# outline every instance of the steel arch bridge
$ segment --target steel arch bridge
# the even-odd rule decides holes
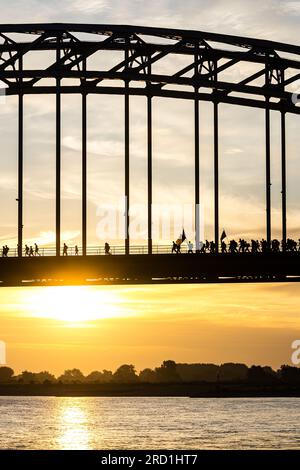
[[[282,239],[285,245],[287,236],[286,209],[286,113],[300,114],[300,107],[296,106],[292,87],[300,78],[300,46],[256,39],[203,32],[137,26],[76,24],[20,24],[16,25],[0,25],[0,80],[7,95],[17,95],[18,102],[18,257],[0,259],[0,285],[15,285],[47,283],[77,283],[94,282],[202,282],[300,280],[300,266],[298,253],[270,253],[233,256],[218,253],[220,236],[219,225],[219,117],[218,112],[220,103],[258,108],[265,110],[265,171],[266,239],[269,248],[272,240],[271,207],[271,158],[270,117],[272,111],[280,112],[281,119]],[[216,253],[209,258],[205,255],[183,255],[179,257],[152,254],[152,107],[153,97],[191,100],[194,104],[194,197],[196,226],[200,201],[199,101],[207,101],[213,103],[214,169],[214,234]],[[124,99],[124,160],[125,164],[124,190],[127,206],[125,225],[129,227],[130,189],[130,122],[130,97],[135,95],[147,98],[147,163],[148,253],[144,255],[130,254],[129,230],[127,230],[124,255],[112,257],[87,256],[87,96],[91,94],[123,95]],[[56,98],[56,258],[30,259],[22,257],[23,237],[23,157],[24,95],[53,94]],[[61,95],[79,93],[82,100],[81,120],[82,124],[82,257],[64,259],[61,255]],[[108,70],[96,70],[89,67],[89,59],[99,51],[119,52],[123,57]],[[51,52],[54,58],[52,65],[31,69],[23,67],[28,55],[35,51]],[[182,68],[178,63],[176,72],[171,74],[155,73],[155,67],[166,58],[184,56],[188,64]],[[233,71],[246,62],[256,69],[240,80],[232,81],[224,79],[224,72]],[[43,79],[52,79],[53,85],[45,85]],[[196,244],[200,240],[196,229]],[[72,79],[72,85],[67,84],[68,79]]]

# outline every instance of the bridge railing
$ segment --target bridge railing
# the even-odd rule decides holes
[[[39,251],[38,254],[33,253],[33,256],[56,256],[56,250],[55,246],[47,246],[45,247],[39,247]],[[172,245],[161,245],[157,244],[152,246],[152,254],[164,254],[171,253],[172,249]],[[86,252],[88,256],[97,255],[105,255],[105,250],[104,246],[88,246]],[[130,248],[130,254],[148,254],[148,245],[131,245]],[[118,245],[110,246],[110,253],[113,255],[125,255],[125,246]],[[18,255],[16,247],[9,249],[8,257],[17,257]],[[68,256],[76,256],[75,250],[75,246],[70,246],[67,251]],[[181,245],[181,252],[185,253],[189,250],[186,244]],[[78,246],[78,255],[82,257],[82,247]],[[63,248],[61,248],[61,256],[63,256]],[[23,251],[22,255],[27,257],[24,250]],[[0,250],[0,257],[2,254],[2,250]]]
[[[32,257],[39,256],[56,256],[56,246],[47,246],[45,247],[39,247],[38,253],[33,253]],[[152,247],[152,254],[172,254],[172,245],[154,244]],[[87,256],[100,256],[106,254],[104,246],[89,246],[86,250]],[[144,254],[148,254],[148,245],[131,245],[129,253],[137,255]],[[110,255],[125,255],[125,245],[112,245],[110,248]],[[67,256],[82,256],[82,247],[78,246],[78,254],[75,250],[75,246],[69,246],[67,252]],[[9,248],[8,257],[18,257],[17,247]],[[188,244],[182,243],[180,251],[182,253],[188,253]],[[287,248],[286,251],[295,252],[300,253],[300,248],[298,246],[292,249]],[[241,254],[246,253],[250,253],[252,249],[249,249],[242,251],[238,249],[237,253]],[[64,257],[63,246],[61,249],[60,255]],[[26,255],[24,249],[22,255],[23,257],[27,257],[30,255]],[[282,246],[279,250],[270,250],[273,251],[283,251]],[[0,257],[3,256],[2,250],[0,248]],[[219,253],[223,252],[219,246]],[[211,253],[208,249],[204,253]],[[195,253],[195,247],[192,252]],[[229,251],[225,252],[229,254]]]

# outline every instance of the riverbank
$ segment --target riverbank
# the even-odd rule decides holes
[[[180,383],[152,384],[148,383],[126,384],[113,384],[109,383],[101,384],[64,384],[59,383],[55,384],[0,384],[0,396],[50,396],[73,397],[111,397],[192,397],[207,398],[222,397],[226,398],[233,397],[300,397],[300,385],[278,384],[269,385],[224,383],[223,384],[197,383]]]

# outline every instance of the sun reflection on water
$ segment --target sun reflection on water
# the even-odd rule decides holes
[[[83,402],[66,399],[62,404],[58,412],[59,427],[61,431],[60,435],[58,437],[58,448],[61,449],[78,450],[82,449],[86,450],[90,449],[90,433],[88,423],[89,423],[88,414]]]

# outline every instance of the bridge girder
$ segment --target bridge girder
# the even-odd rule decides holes
[[[127,206],[126,227],[129,223],[129,207],[130,131],[129,126],[130,96],[144,96],[147,100],[147,125],[148,253],[152,254],[152,212],[152,103],[154,97],[161,98],[193,100],[194,104],[195,156],[195,221],[197,221],[200,198],[199,183],[199,101],[213,102],[214,118],[213,130],[214,142],[214,200],[215,242],[218,250],[219,242],[219,116],[218,111],[220,103],[265,109],[266,197],[266,237],[269,247],[271,242],[270,111],[279,111],[281,115],[282,199],[282,233],[284,243],[286,239],[286,160],[285,113],[300,114],[300,107],[295,105],[293,87],[300,78],[300,47],[271,41],[203,32],[133,26],[113,25],[45,24],[25,24],[21,25],[0,25],[0,80],[6,88],[6,95],[18,95],[19,150],[18,155],[18,235],[19,257],[22,257],[23,236],[23,125],[24,95],[54,94],[56,98],[56,253],[60,255],[61,146],[61,94],[79,93],[82,97],[82,244],[84,256],[86,252],[87,156],[87,94],[111,94],[124,96],[124,157],[125,163],[124,190]],[[90,59],[104,52],[109,52],[116,62],[108,68],[95,68],[90,65]],[[45,66],[37,60],[32,69],[26,66],[27,58],[34,52],[49,53],[50,65]],[[171,60],[174,71],[167,67],[167,71],[156,70],[166,58]],[[130,254],[129,233],[125,239],[126,254]],[[175,59],[184,58],[185,66]],[[111,85],[111,81],[118,82],[118,86]],[[45,85],[44,79],[52,82]]]
[[[299,110],[292,102],[292,93],[285,88],[300,79],[300,47],[268,41],[202,32],[127,26],[55,24],[30,25],[0,25],[0,80],[7,88],[7,95],[23,93],[27,94],[46,93],[46,87],[38,85],[41,79],[46,78],[63,80],[72,79],[77,80],[77,85],[72,85],[73,92],[84,93],[102,93],[97,89],[103,85],[107,89],[106,80],[116,80],[130,83],[129,94],[136,94],[135,87],[131,84],[144,82],[144,95],[163,96],[162,89],[168,86],[173,98],[194,99],[194,89],[202,89],[211,96],[206,100],[225,102],[229,95],[235,98],[240,98],[236,103],[245,106],[267,107],[263,98],[270,98],[273,109],[298,114]],[[93,70],[86,66],[88,59],[102,51],[124,51],[124,58],[108,70]],[[20,66],[20,62],[24,63],[29,53],[40,51],[56,51],[60,49],[60,53],[49,66],[27,70]],[[166,58],[172,58],[173,55],[187,56],[191,61],[184,67],[178,66],[178,70],[173,74],[149,72],[149,68],[158,64]],[[256,64],[257,70],[246,74],[242,80],[225,80],[219,77],[226,70],[238,76],[240,64]],[[35,36],[34,40],[24,41],[24,34]],[[47,88],[47,93],[56,93],[56,86]],[[89,33],[93,40],[87,40],[81,35]],[[264,76],[263,86],[254,82]],[[202,101],[204,93],[198,93],[196,98]],[[68,88],[61,87],[61,93],[68,92]],[[181,91],[180,87],[190,88]],[[17,35],[21,35],[20,42]]]

